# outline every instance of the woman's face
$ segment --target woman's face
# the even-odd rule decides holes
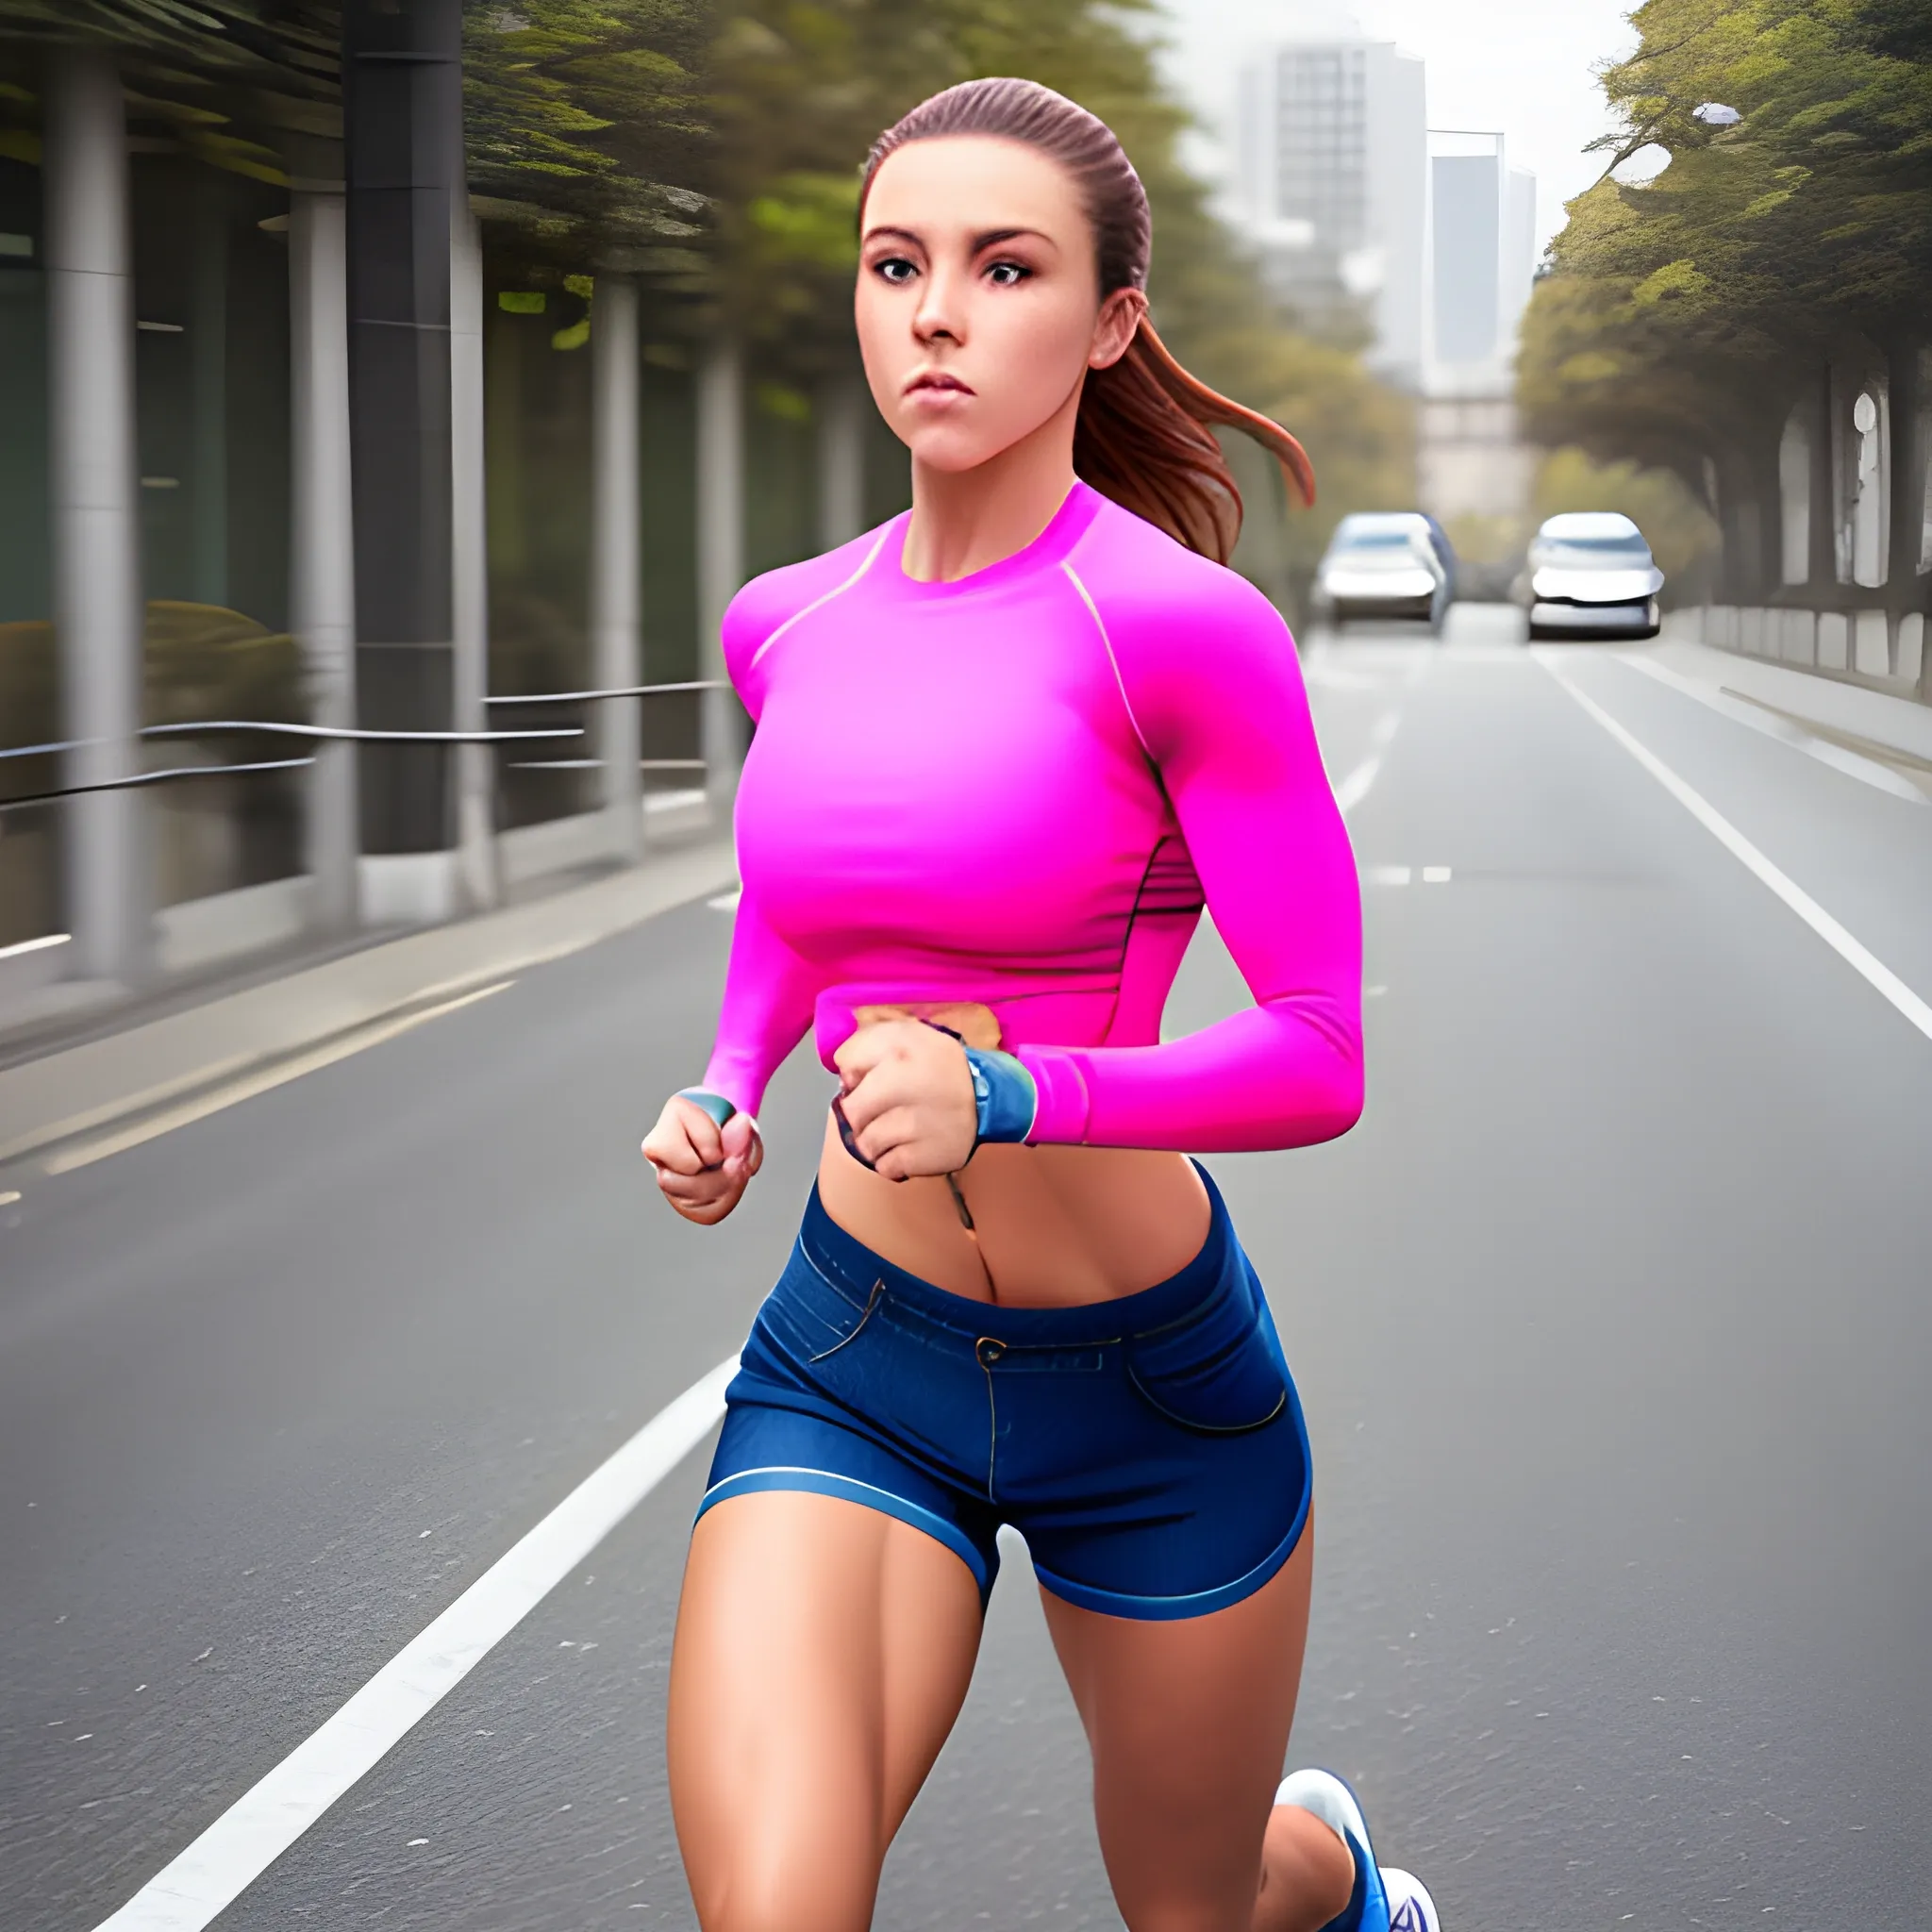
[[[1091,367],[1108,366],[1124,354],[1146,304],[1138,291],[1124,290],[1100,302],[1091,229],[1072,176],[1055,161],[1021,142],[982,136],[960,136],[912,142],[887,158],[874,177],[865,208],[855,315],[866,373],[876,406],[917,460],[943,472],[969,471],[1020,441],[1067,407]]]

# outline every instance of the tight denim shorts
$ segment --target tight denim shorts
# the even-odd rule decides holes
[[[841,1497],[903,1521],[941,1541],[969,1567],[985,1601],[997,1572],[997,1529],[1009,1524],[1024,1537],[1040,1583],[1069,1603],[1121,1617],[1176,1621],[1236,1604],[1270,1580],[1294,1550],[1309,1511],[1311,1461],[1301,1407],[1268,1308],[1218,1191],[1205,1174],[1212,1208],[1205,1248],[1174,1276],[1129,1297],[1067,1307],[1008,1307],[956,1295],[892,1266],[832,1221],[813,1191],[789,1265],[758,1312],[726,1396],[727,1415],[699,1514],[734,1496],[773,1490]]]

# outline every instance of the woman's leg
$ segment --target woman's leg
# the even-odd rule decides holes
[[[844,1499],[774,1491],[729,1498],[704,1514],[694,1532],[681,1599],[669,1694],[669,1757],[675,1823],[703,1932],[865,1932],[886,1851],[957,1717],[970,1680],[983,1623],[976,1582],[959,1557],[908,1524]]]
[[[1049,1627],[1088,1734],[1093,1760],[1095,1811],[1102,1849],[1120,1909],[1131,1932],[1314,1932],[1347,1907],[1354,1878],[1353,1860],[1338,1835],[1306,1810],[1272,1807],[1293,1714],[1307,1626],[1312,1557],[1311,1531],[1270,1584],[1230,1607],[1187,1622],[1137,1621],[1091,1612],[1042,1592]]]

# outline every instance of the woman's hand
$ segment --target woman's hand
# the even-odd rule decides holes
[[[834,1062],[841,1077],[841,1108],[861,1152],[879,1173],[893,1180],[952,1174],[963,1167],[974,1150],[978,1114],[964,1049],[958,1038],[912,1018],[893,1018],[860,1026],[835,1054]]]
[[[667,1101],[656,1125],[642,1142],[642,1153],[653,1168],[661,1192],[681,1216],[703,1226],[717,1224],[732,1211],[762,1162],[762,1143],[752,1117],[736,1112],[720,1127],[708,1113],[691,1099],[676,1095]]]

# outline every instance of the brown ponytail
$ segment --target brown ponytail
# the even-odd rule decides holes
[[[1314,503],[1314,472],[1299,441],[1279,425],[1218,394],[1182,368],[1144,317],[1125,354],[1111,367],[1089,371],[1078,412],[1074,455],[1075,471],[1087,483],[1202,554],[1226,563],[1241,526],[1242,499],[1209,425],[1239,428],[1274,453],[1293,494],[1304,506]],[[1145,285],[1151,244],[1151,219],[1143,187],[1111,130],[1084,108],[1037,83],[1016,78],[988,78],[958,84],[925,100],[881,136],[867,158],[859,210],[878,168],[891,152],[916,140],[980,134],[1025,142],[1068,168],[1081,190],[1095,235],[1100,294]]]

